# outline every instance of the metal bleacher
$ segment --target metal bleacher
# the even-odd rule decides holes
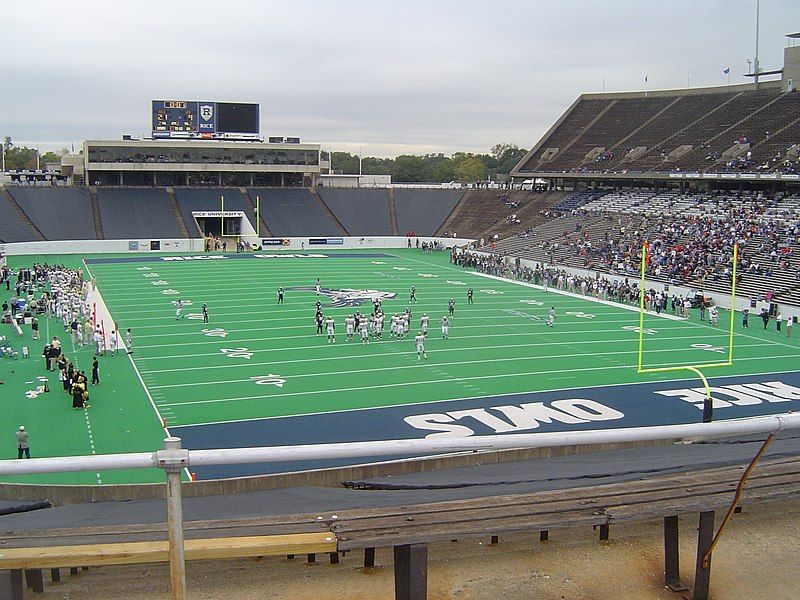
[[[394,189],[394,194],[398,223],[400,236],[412,231],[419,236],[433,236],[462,197],[463,192],[459,190],[408,189]]]
[[[30,219],[48,240],[74,240],[97,239],[89,194],[85,188],[37,188],[15,187],[8,190]]]
[[[391,229],[387,193],[386,189],[344,189],[326,188],[321,187],[317,190],[322,199],[348,231],[356,235],[391,236]]]
[[[249,188],[251,197],[260,196],[260,213],[273,235],[278,236],[341,236],[341,229],[328,217],[307,188]]]
[[[139,238],[145,239],[158,238],[181,238],[183,235],[172,211],[165,190],[161,188],[98,188],[99,207],[105,235],[107,239],[116,239]]]

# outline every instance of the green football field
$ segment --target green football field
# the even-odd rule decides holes
[[[209,441],[237,445],[239,428],[246,423],[286,423],[285,434],[300,421],[283,417],[347,414],[355,431],[365,410],[554,390],[608,386],[693,378],[685,372],[637,375],[638,310],[485,276],[449,264],[447,253],[426,253],[416,250],[325,251],[323,257],[288,255],[264,258],[232,255],[215,260],[166,260],[152,254],[86,261],[105,302],[121,330],[132,328],[134,354],[101,357],[101,384],[92,390],[92,409],[73,412],[67,395],[57,389],[29,400],[19,385],[43,374],[40,343],[32,346],[33,358],[0,363],[10,408],[3,420],[9,439],[18,423],[27,424],[35,456],[157,450],[165,433],[161,426],[193,434],[195,442],[214,427]],[[714,328],[694,315],[688,320],[647,315],[644,363],[648,367],[721,362],[727,358],[729,312],[720,310],[720,324]],[[798,342],[752,318],[749,330],[736,323],[734,366],[707,370],[708,377],[795,371]],[[387,325],[382,341],[345,341],[344,318],[357,307],[335,306],[328,289],[347,299],[347,290],[375,290],[396,295],[382,302],[387,316],[409,307],[414,315],[408,340],[391,340]],[[27,481],[102,483],[161,481],[159,472],[144,471],[28,477]],[[336,321],[336,344],[315,334],[314,307],[317,300]],[[413,338],[423,312],[432,318],[426,345],[428,360],[418,360]],[[441,339],[439,324],[451,297],[457,302],[448,340]],[[88,372],[91,350],[66,348]],[[297,436],[304,442],[330,440],[307,429]],[[174,301],[189,301],[180,320],[175,317]],[[242,445],[270,444],[268,437],[242,439]],[[551,306],[557,313],[554,328],[544,324]],[[207,302],[210,323],[201,321],[200,305]],[[277,306],[277,287],[286,289],[285,304]],[[324,293],[318,297],[312,286],[319,277]],[[410,286],[415,286],[418,303],[409,303]],[[373,308],[368,300],[358,308],[367,315]],[[468,306],[466,292],[474,288],[474,304]],[[11,264],[29,264],[19,256]],[[51,373],[50,388],[59,386]]]

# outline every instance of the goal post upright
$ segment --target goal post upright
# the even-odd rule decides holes
[[[643,367],[643,358],[644,329],[646,273],[648,245],[645,241],[642,247],[641,266],[640,300],[638,360],[637,373],[656,373],[676,371],[690,371],[700,378],[704,386],[706,398],[704,404],[704,422],[711,422],[712,406],[711,389],[706,376],[702,373],[701,369],[713,367],[725,367],[733,365],[733,354],[737,267],[738,259],[738,243],[734,243],[732,260],[733,264],[732,269],[729,333],[729,344],[727,362],[705,363],[693,365],[680,365],[661,367]]]

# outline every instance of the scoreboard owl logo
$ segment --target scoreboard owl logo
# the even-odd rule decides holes
[[[199,106],[199,110],[202,120],[206,121],[210,121],[213,117],[213,106],[208,104]]]

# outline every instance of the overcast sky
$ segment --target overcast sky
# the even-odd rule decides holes
[[[256,1],[244,0],[171,2],[143,0],[82,0],[68,3],[48,0],[5,0],[0,13],[0,136],[10,135],[18,143],[48,148],[76,146],[85,139],[118,139],[123,132],[141,136],[150,129],[150,99],[240,100],[261,103],[261,135],[293,135],[340,150],[383,156],[422,152],[486,151],[496,142],[512,142],[529,149],[581,92],[613,91],[725,85],[724,68],[731,67],[730,83],[743,83],[748,59],[754,56],[755,0],[488,0]],[[800,0],[762,0],[760,62],[764,69],[781,67],[786,33],[800,31]]]

